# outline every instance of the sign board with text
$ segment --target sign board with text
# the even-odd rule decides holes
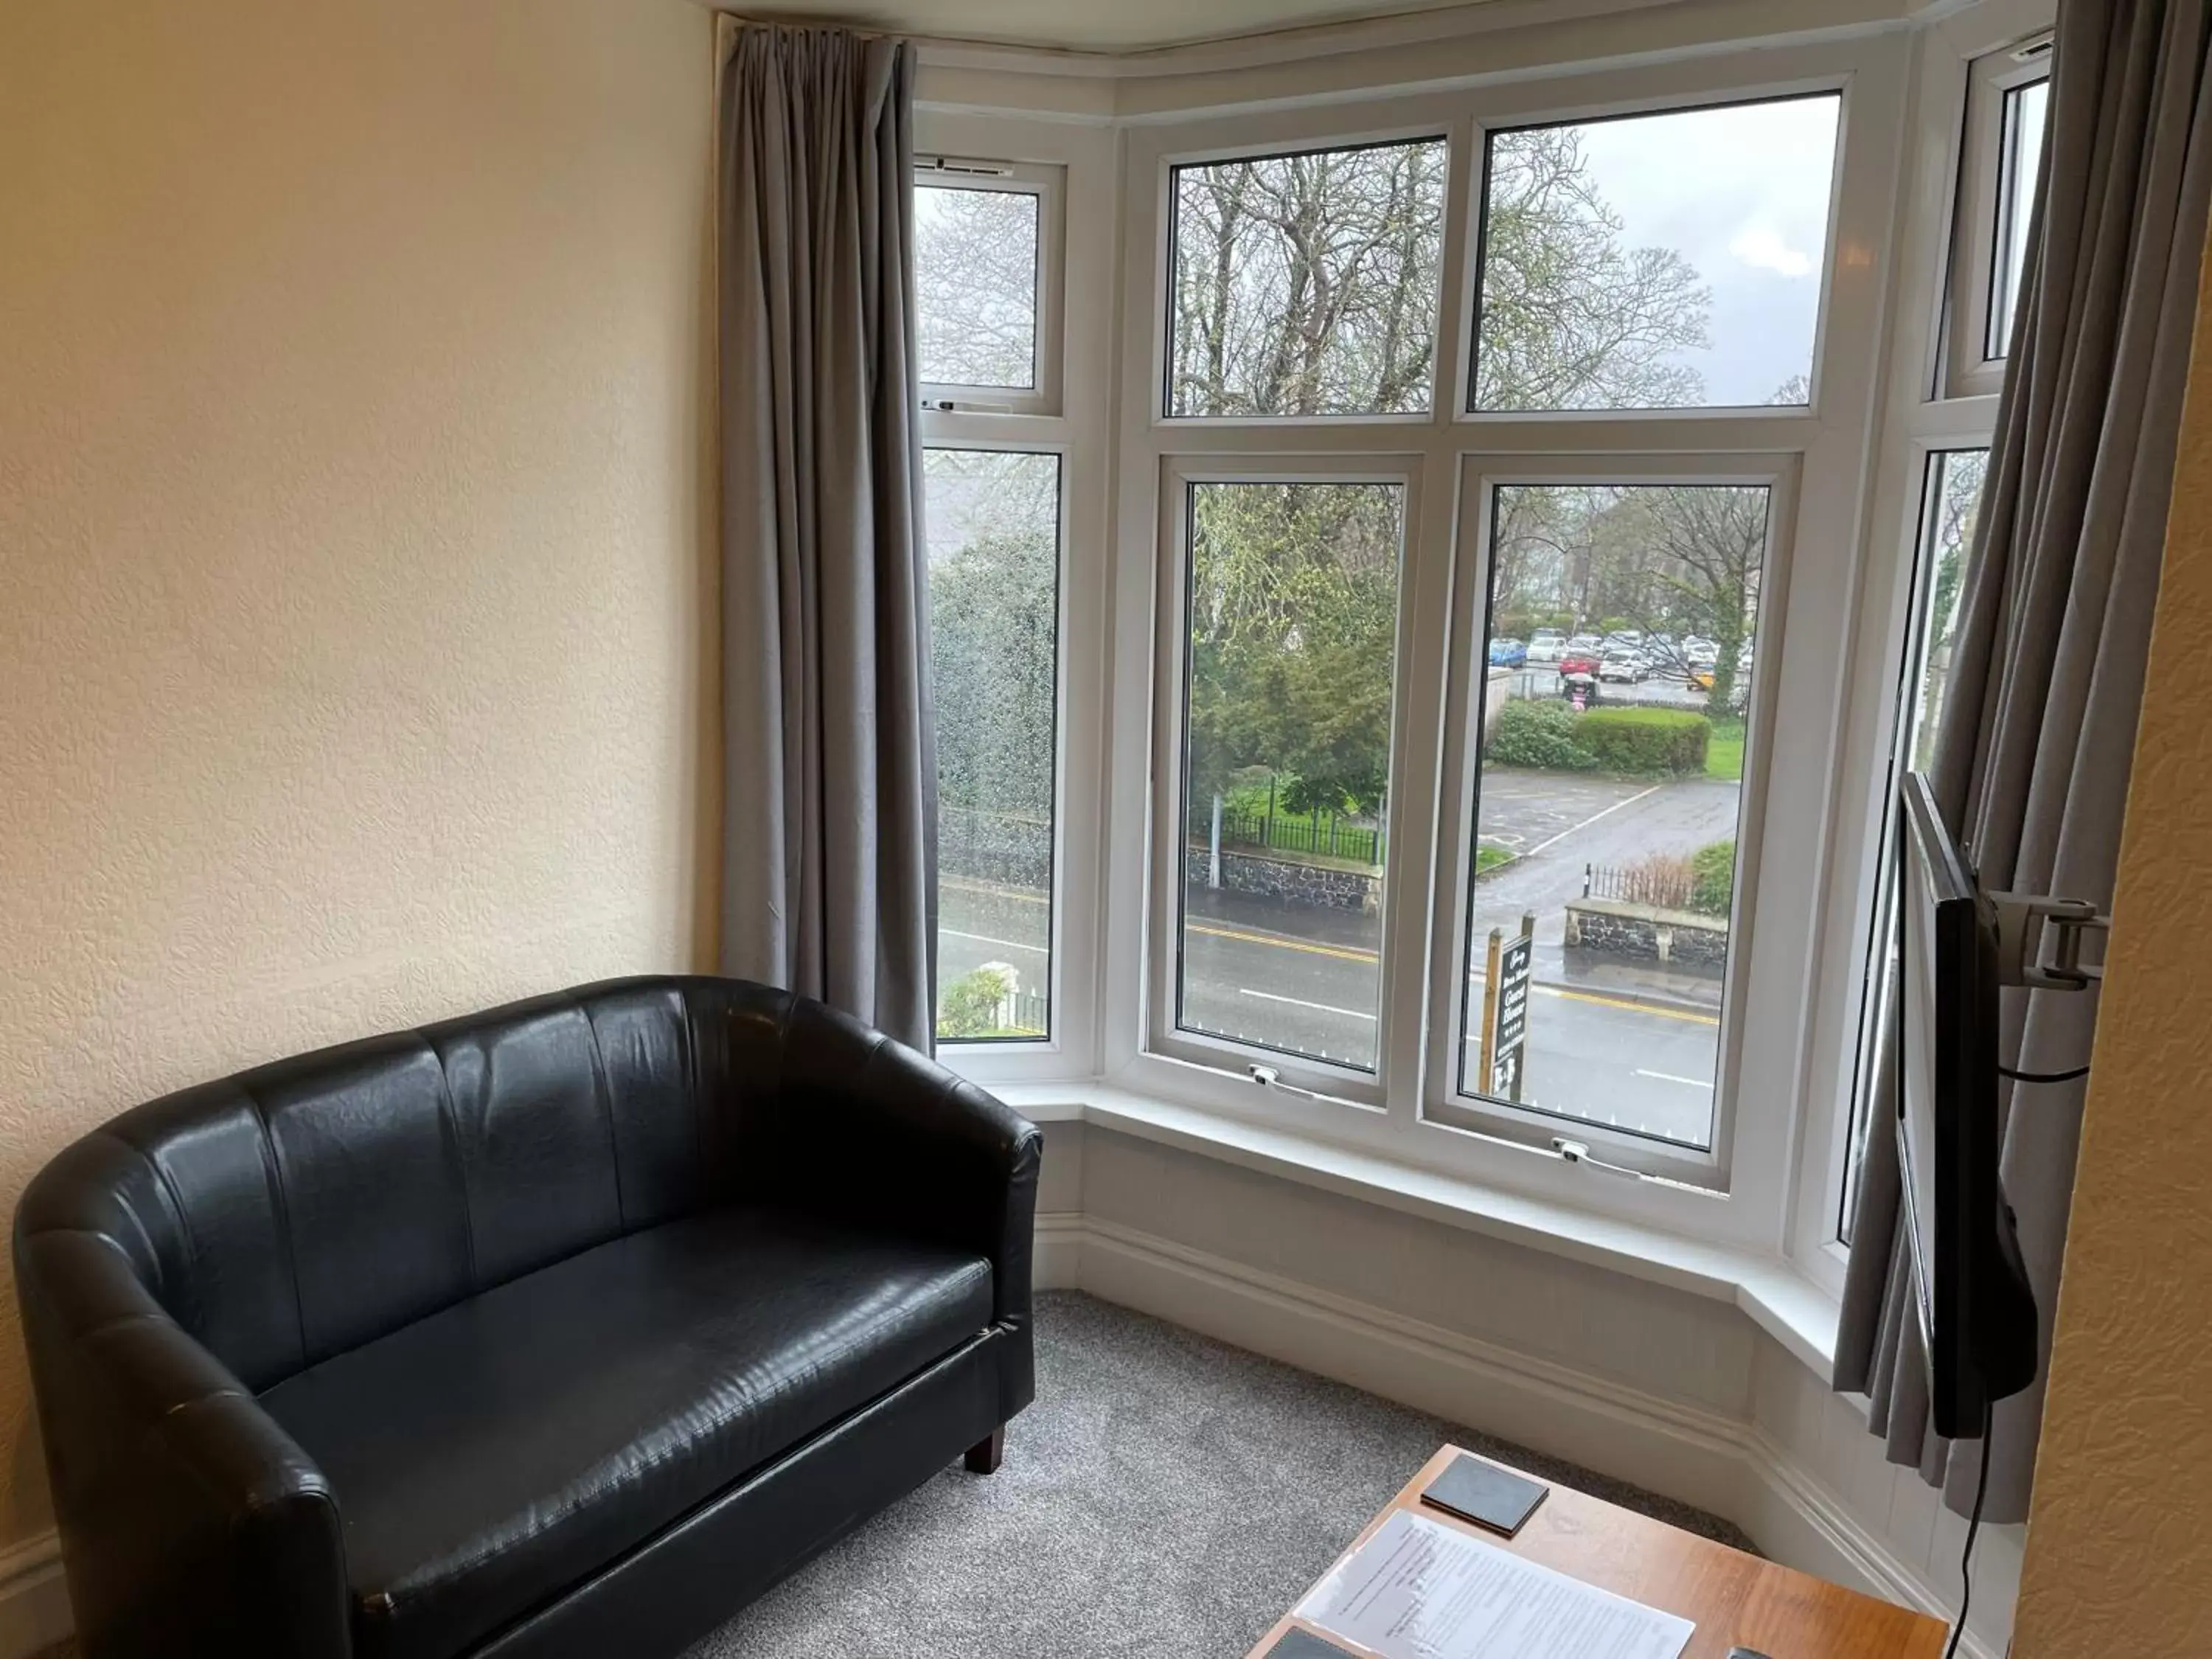
[[[1488,1092],[1494,1097],[1516,1102],[1521,1098],[1533,960],[1533,938],[1527,933],[1494,947],[1491,963],[1491,1023],[1485,1044],[1488,1071]]]

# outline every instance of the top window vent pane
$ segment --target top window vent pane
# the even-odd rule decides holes
[[[1828,94],[1498,131],[1489,137],[1473,406],[1486,412],[1808,404],[1827,241],[1840,95]]]
[[[1041,198],[1030,191],[917,184],[915,192],[915,258],[921,377],[925,384],[1020,391],[1036,390]]]
[[[1445,141],[1433,139],[1178,167],[1172,174],[1174,219],[1167,410],[1172,416],[1269,417],[1426,413],[1431,408],[1447,157]]]

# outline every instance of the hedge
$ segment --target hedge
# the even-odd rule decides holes
[[[1577,712],[1563,702],[1514,699],[1503,706],[1486,744],[1486,759],[1493,763],[1551,770],[1589,770],[1599,764],[1593,756],[1576,742]]]
[[[1699,775],[1705,771],[1711,724],[1705,716],[1684,711],[1654,708],[1598,708],[1578,713],[1565,702],[1516,699],[1503,705],[1488,739],[1485,758],[1492,763],[1556,771],[1601,770],[1632,776]]]
[[[1583,713],[1572,728],[1572,744],[1589,755],[1599,769],[1620,774],[1694,775],[1704,773],[1711,723],[1705,716],[1684,711],[1652,708],[1598,708]]]
[[[1698,913],[1726,916],[1729,912],[1733,890],[1736,844],[1733,838],[1711,843],[1696,850],[1689,860],[1692,878],[1689,908]]]

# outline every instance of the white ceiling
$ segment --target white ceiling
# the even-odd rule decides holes
[[[734,3],[726,8],[748,16],[796,21],[836,21],[862,27],[929,38],[1106,52],[1124,52],[1300,27],[1317,23],[1438,9],[1468,3],[1468,0],[769,0],[761,10]]]

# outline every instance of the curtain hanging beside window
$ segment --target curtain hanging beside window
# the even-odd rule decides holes
[[[913,46],[831,30],[739,27],[722,73],[719,199],[725,801],[720,960],[724,971],[819,997],[926,1052],[930,1048],[934,967],[935,788],[919,459],[911,198]]]
[[[1940,805],[1974,853],[1984,887],[2111,902],[2154,607],[2212,183],[2212,102],[2206,86],[2212,0],[2061,0],[2043,172],[1982,509],[1963,591],[1953,667],[1932,769]],[[1838,1390],[1866,1392],[1891,1462],[1915,1465],[1958,1513],[1972,1509],[1981,1448],[1945,1441],[1932,1431],[1907,1245],[1900,1231],[1893,1029],[1882,1034],[1833,1381]],[[2013,1088],[2001,1164],[2040,1315],[2045,1358],[2057,1297],[2085,1085]],[[2003,1033],[2007,1063],[2043,1073],[2077,1066],[2090,1053],[2095,995],[2008,992]],[[2043,1407],[2041,1382],[1996,1407],[1986,1518],[2004,1522],[2025,1519]]]

